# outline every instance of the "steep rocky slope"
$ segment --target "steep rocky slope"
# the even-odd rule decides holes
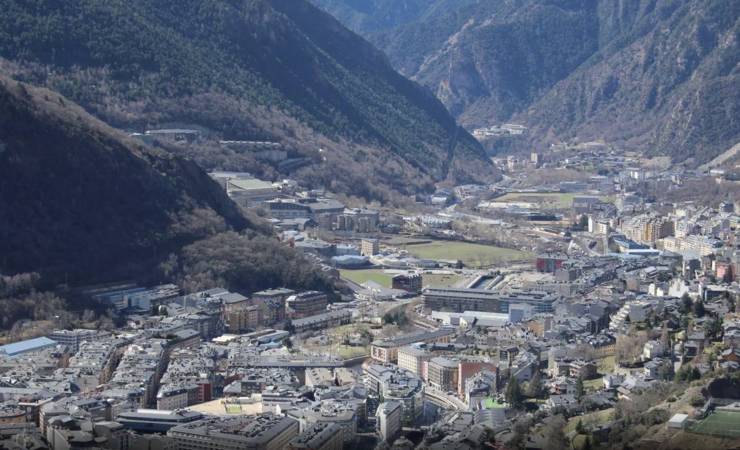
[[[510,0],[499,2],[479,2],[463,6],[442,17],[405,24],[394,29],[371,34],[368,38],[387,53],[394,66],[402,73],[431,88],[468,129],[510,120],[519,121],[531,127],[530,139],[520,141],[523,149],[545,145],[555,139],[603,139],[633,146],[654,155],[670,155],[675,162],[704,163],[740,142],[740,127],[736,117],[740,87],[737,76],[740,53],[738,40],[740,5],[730,0],[598,0]]]

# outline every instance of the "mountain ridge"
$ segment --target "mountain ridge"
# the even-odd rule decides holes
[[[333,181],[349,187],[349,194],[388,199],[393,193],[410,194],[432,189],[437,182],[455,183],[462,179],[488,179],[497,177],[481,146],[470,136],[463,136],[453,153],[452,171],[444,171],[447,149],[457,125],[433,94],[397,74],[383,55],[363,39],[341,26],[335,19],[305,1],[263,0],[221,0],[205,3],[195,0],[186,0],[175,5],[163,0],[136,0],[118,6],[87,0],[63,0],[33,8],[19,0],[12,0],[0,6],[0,13],[11,19],[0,24],[0,55],[15,78],[61,92],[111,125],[125,129],[139,129],[173,122],[203,126],[226,140],[277,140],[321,164],[325,157],[334,172],[333,179],[321,173],[321,165],[298,172],[299,180],[329,187]],[[375,183],[364,183],[367,172],[377,172]],[[386,168],[392,161],[393,171]]]
[[[512,0],[505,2],[476,2],[462,6],[439,18],[406,23],[392,29],[373,32],[365,36],[388,54],[393,65],[403,74],[430,88],[468,130],[512,120],[529,126],[528,135],[516,141],[522,152],[533,148],[544,151],[555,140],[602,140],[644,151],[647,156],[670,156],[675,163],[702,165],[740,142],[740,129],[733,118],[739,106],[740,80],[737,76],[739,59],[740,9],[732,0],[684,1],[628,0],[602,0],[596,3],[579,0]]]

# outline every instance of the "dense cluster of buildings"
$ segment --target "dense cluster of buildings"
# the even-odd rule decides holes
[[[740,218],[729,200],[714,208],[690,204],[649,204],[638,191],[674,187],[683,182],[682,177],[632,168],[622,156],[607,154],[600,143],[587,143],[585,156],[568,158],[567,165],[602,158],[611,169],[606,174],[546,186],[534,193],[566,193],[574,199],[551,208],[567,209],[576,219],[568,231],[528,227],[544,244],[531,247],[538,254],[516,264],[492,264],[472,270],[456,259],[420,260],[378,238],[380,232],[407,226],[424,233],[452,233],[454,216],[424,214],[403,219],[404,225],[389,226],[377,211],[347,207],[324,193],[303,191],[293,182],[267,183],[239,173],[212,173],[234,199],[266,209],[286,246],[303,249],[329,270],[358,268],[372,263],[393,270],[389,287],[369,280],[341,293],[344,302],[330,304],[327,293],[276,288],[246,296],[219,288],[184,296],[174,284],[147,288],[126,282],[84,289],[82,295],[116,310],[125,320],[125,330],[55,330],[46,337],[0,346],[0,425],[12,425],[10,448],[142,450],[285,449],[347,449],[370,437],[378,449],[404,449],[411,445],[401,431],[418,430],[429,449],[482,448],[493,434],[512,428],[512,405],[506,404],[506,388],[516,380],[543,400],[537,407],[552,414],[573,414],[611,407],[674,375],[677,369],[696,370],[699,374],[740,371],[740,324],[733,316],[739,296],[740,250],[736,249]],[[498,196],[516,188],[467,185],[437,191],[420,201],[440,207],[489,192]],[[277,164],[286,160],[285,149],[270,143],[221,142],[226,149],[255,152]],[[353,364],[335,357],[337,340],[330,341],[322,330],[342,327],[343,347],[364,352]],[[422,276],[439,269],[461,279],[450,286],[424,285]],[[553,162],[538,152],[526,163],[515,157],[505,159],[510,171],[526,166],[545,167]],[[404,310],[410,325],[383,324],[377,305],[397,315]],[[478,135],[524,133],[524,126],[508,125]],[[562,212],[529,211],[529,219],[563,217]],[[419,296],[421,301],[415,308],[387,303]],[[315,342],[322,350],[292,349],[294,339],[301,344]],[[448,409],[437,416],[429,413],[431,402]],[[543,441],[534,435],[525,447],[535,449]],[[363,325],[345,334],[346,326],[361,319]]]

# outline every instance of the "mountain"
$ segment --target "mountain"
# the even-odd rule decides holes
[[[304,0],[179,0],[134,0],[114,3],[95,0],[63,0],[40,3],[12,0],[0,3],[0,64],[17,79],[58,91],[112,126],[132,131],[160,127],[193,127],[218,140],[277,140],[315,163],[297,174],[299,179],[316,187],[322,186],[369,198],[389,199],[394,193],[408,194],[432,189],[437,182],[453,183],[496,176],[481,146],[467,132],[459,130],[454,120],[432,93],[395,72],[384,54],[330,16]],[[230,169],[229,165],[209,168]]]
[[[407,23],[428,20],[440,17],[455,10],[461,6],[472,3],[476,0],[311,0],[315,4],[331,14],[352,30],[362,35],[367,35],[394,28]]]
[[[51,91],[32,87],[0,76],[0,272],[7,274],[32,271],[50,276],[49,280],[79,282],[119,276],[127,278],[139,275],[155,266],[156,262],[182,247],[220,231],[246,231],[256,227],[245,218],[223,190],[196,163],[158,151],[124,135],[92,117],[74,103]]]
[[[543,148],[556,139],[605,140],[645,151],[649,156],[667,155],[674,161],[696,165],[706,163],[740,142],[740,123],[735,119],[739,104],[740,83],[738,77],[740,4],[731,0],[681,1],[647,0],[509,0],[466,4],[442,16],[420,19],[391,29],[368,32],[367,38],[386,53],[394,66],[403,74],[430,88],[467,129],[508,121],[517,121],[529,126],[528,138],[519,140],[522,149]]]

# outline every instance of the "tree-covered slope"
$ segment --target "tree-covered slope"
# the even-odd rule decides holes
[[[386,30],[408,23],[427,20],[439,17],[453,11],[459,7],[473,2],[476,0],[312,0],[313,3],[330,13],[352,30],[363,35],[367,35]]]
[[[492,121],[503,120],[524,109],[577,68],[598,50],[598,30],[597,3],[565,0],[515,0],[506,2],[479,2],[460,8],[445,16],[429,21],[416,22],[373,36],[372,40],[382,49],[386,51],[395,67],[402,73],[430,87],[455,115],[468,126],[485,125]]]
[[[313,167],[304,179],[317,183],[337,182],[351,187],[353,194],[382,197],[392,190],[411,193],[452,177],[486,177],[492,174],[480,146],[465,132],[449,152],[457,125],[434,95],[394,71],[383,54],[328,15],[304,0],[186,0],[175,2],[163,0],[135,0],[124,2],[93,0],[63,0],[39,3],[26,0],[12,0],[0,3],[0,56],[6,60],[5,69],[32,83],[58,90],[113,126],[131,130],[173,124],[204,127],[223,139],[277,139],[322,163],[318,150],[322,147],[330,169],[341,167],[329,180],[316,175],[323,170]],[[360,182],[376,169],[379,175],[375,185],[388,188],[384,192]],[[448,167],[461,167],[463,172],[449,171]]]
[[[722,0],[667,2],[634,1],[630,2],[614,0],[600,4],[601,28],[605,41],[600,51],[519,116],[536,126],[538,135],[577,135],[585,139],[604,138],[625,143],[644,150],[650,155],[669,155],[676,162],[686,161],[692,164],[704,164],[740,142],[740,126],[736,119],[740,109],[740,6],[737,2]]]
[[[513,119],[530,126],[529,140],[520,140],[527,149],[559,139],[601,139],[626,144],[654,155],[669,155],[676,161],[707,162],[740,141],[740,127],[735,119],[740,90],[737,74],[740,54],[738,39],[740,7],[732,0],[598,0],[514,0],[503,2],[479,2],[461,7],[442,17],[414,22],[370,35],[370,40],[387,53],[394,66],[404,74],[432,89],[465,126],[471,128]]]
[[[0,76],[0,272],[7,274],[35,271],[49,276],[48,280],[75,282],[137,276],[156,266],[156,262],[182,246],[224,230],[246,230],[254,227],[219,186],[194,162],[159,152],[123,135],[85,113],[81,108],[53,92],[28,86]]]

